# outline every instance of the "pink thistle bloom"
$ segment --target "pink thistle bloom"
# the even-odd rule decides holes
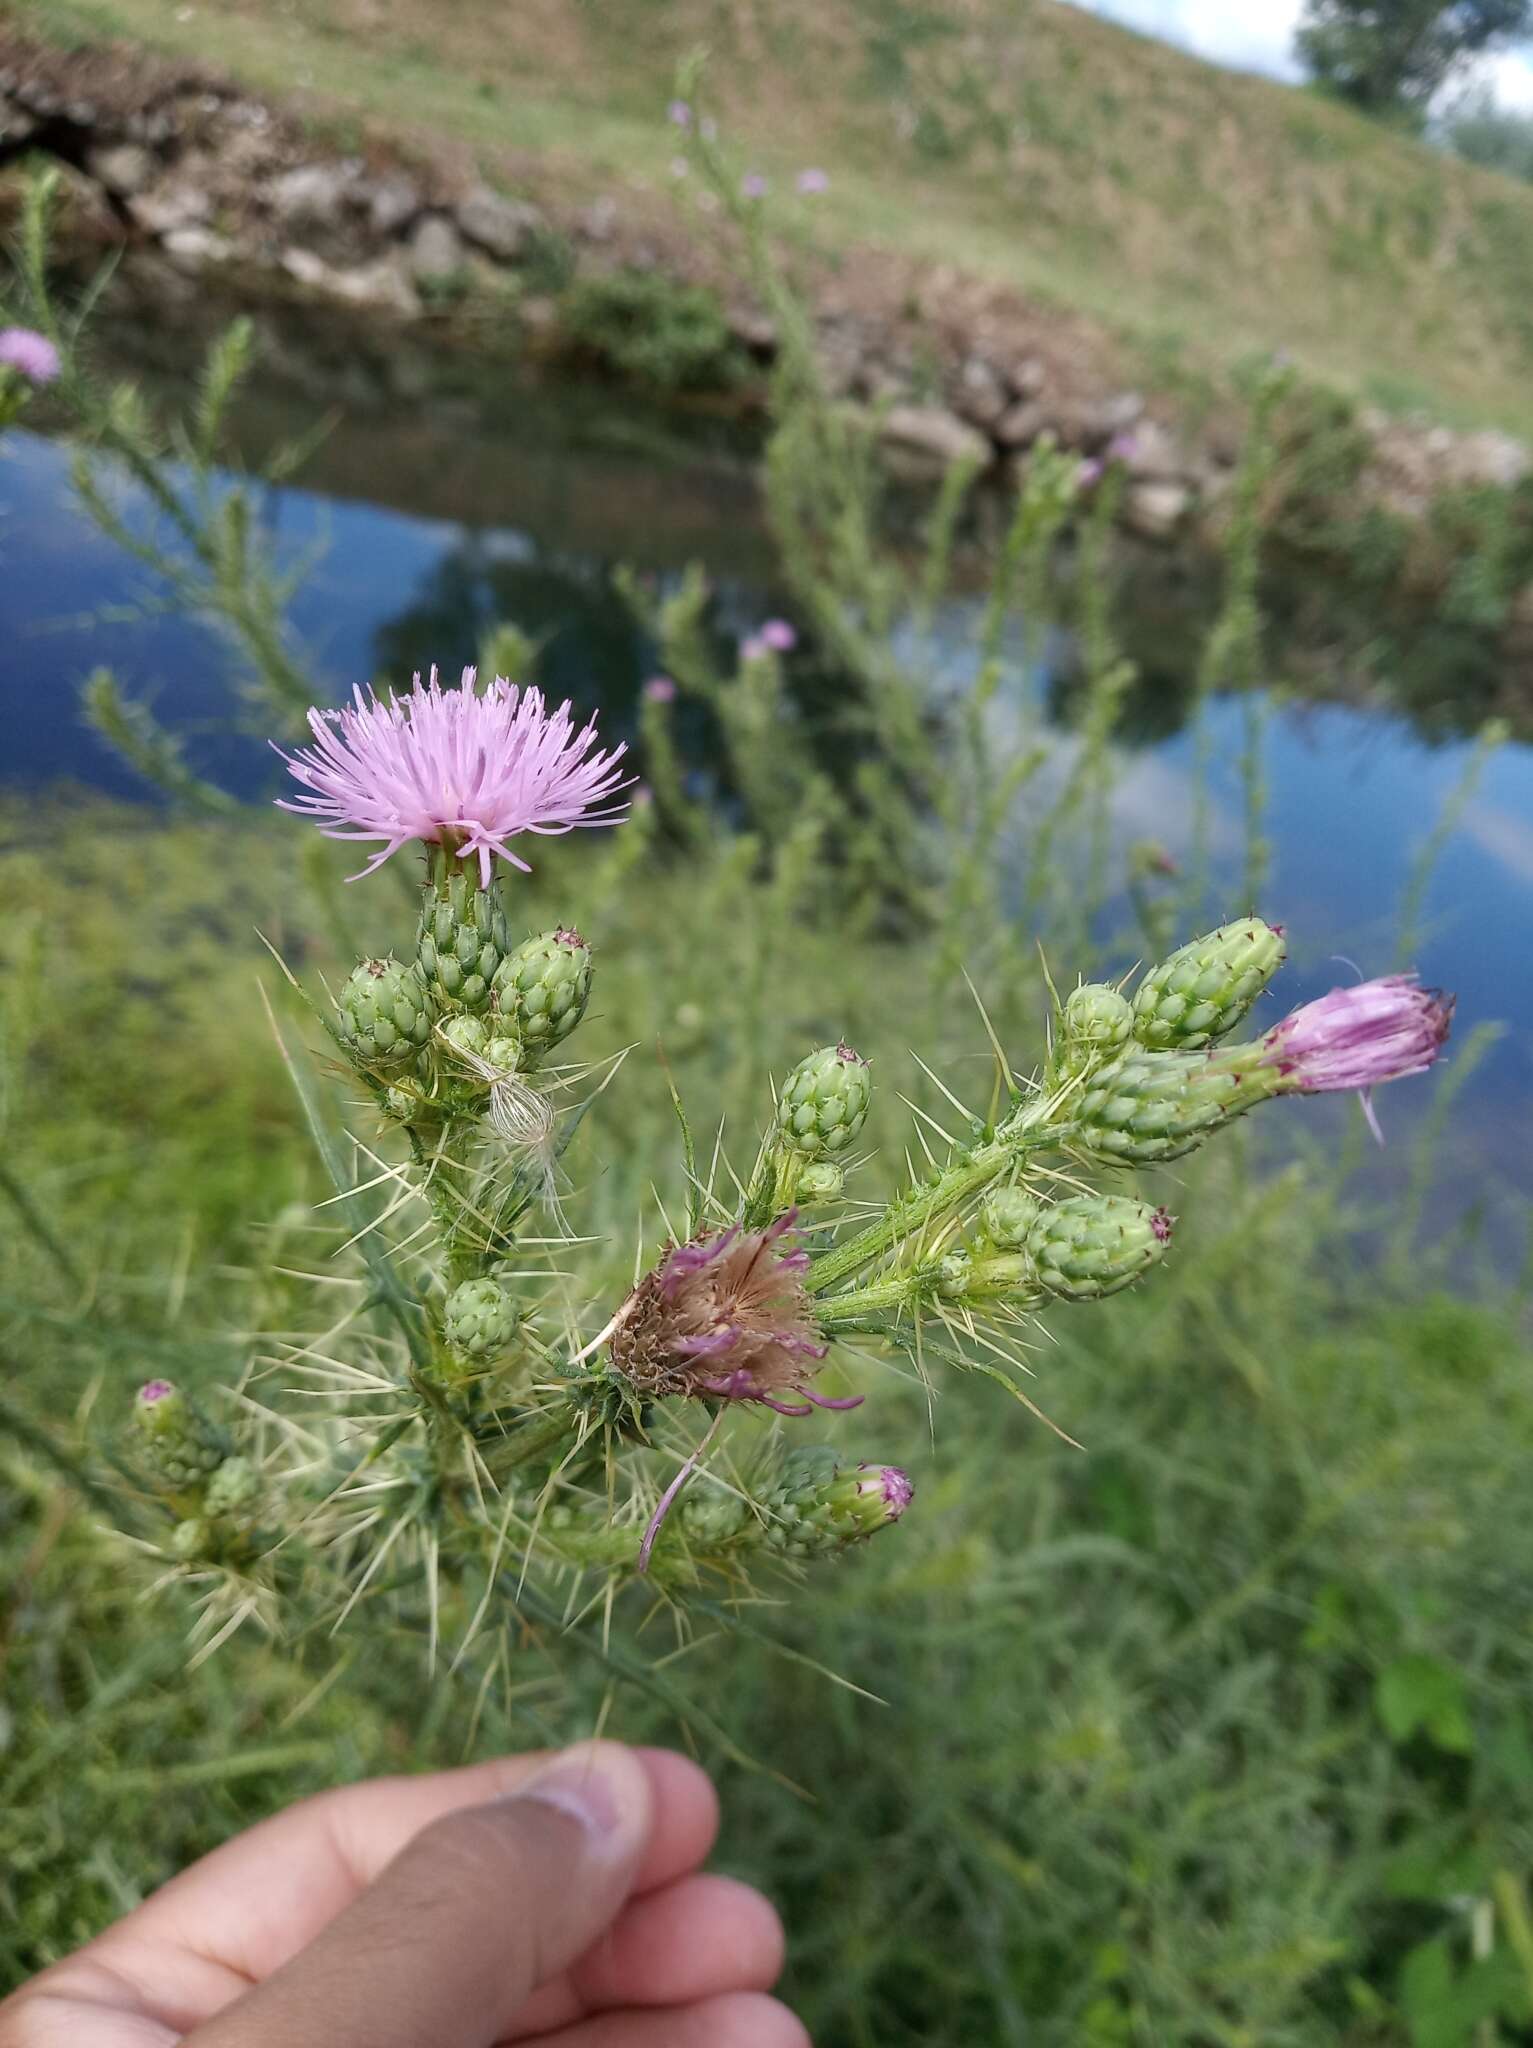
[[[659,704],[666,704],[674,701],[677,695],[677,686],[673,679],[664,675],[656,675],[647,680],[642,687],[642,695],[647,701]]]
[[[1105,464],[1098,458],[1088,458],[1079,464],[1076,475],[1076,487],[1083,492],[1093,489],[1101,480],[1105,472]]]
[[[693,114],[689,103],[679,99],[674,99],[669,104],[667,111],[667,118],[673,125],[687,130],[692,124]]]
[[[370,873],[410,840],[441,845],[450,855],[478,858],[481,885],[488,888],[495,854],[524,871],[528,868],[509,843],[524,832],[549,835],[621,821],[626,804],[603,808],[626,784],[618,763],[625,750],[595,751],[595,721],[576,730],[568,701],[550,713],[540,691],[498,678],[481,694],[475,691],[475,670],[467,668],[458,688],[442,690],[434,668],[426,685],[417,674],[410,694],[382,701],[370,690],[356,689],[350,707],[310,710],[315,745],[281,756],[308,794],[279,806],[313,819],[327,837],[384,843],[360,873]]]
[[[763,634],[753,634],[740,643],[739,654],[741,661],[746,662],[758,660],[771,651],[770,645]]]
[[[829,176],[824,170],[816,167],[809,167],[799,173],[796,180],[796,186],[799,193],[806,196],[816,196],[824,193],[829,187]]]
[[[138,1393],[138,1400],[143,1405],[148,1406],[157,1404],[176,1391],[172,1383],[162,1379],[155,1379],[143,1384]]]
[[[796,647],[798,636],[793,626],[785,620],[774,618],[765,622],[759,630],[757,637],[762,645],[775,652],[782,654],[790,652]]]
[[[792,1209],[762,1231],[746,1231],[737,1225],[717,1236],[674,1247],[640,1283],[622,1313],[610,1343],[615,1368],[645,1393],[756,1402],[785,1415],[806,1416],[816,1407],[843,1409],[859,1405],[861,1397],[829,1400],[805,1386],[827,1351],[802,1283],[809,1257],[801,1250],[778,1252],[777,1244],[797,1220]]]
[[[876,1485],[890,1522],[896,1522],[910,1506],[914,1498],[914,1486],[908,1475],[900,1468],[862,1466],[861,1471],[866,1475],[863,1484],[870,1489]]]
[[[60,354],[53,342],[36,331],[19,327],[8,327],[0,331],[0,365],[13,369],[35,385],[45,385],[56,380],[62,368]]]
[[[750,172],[743,178],[741,186],[742,195],[749,200],[759,200],[765,197],[768,189],[768,182],[764,175],[758,172]]]
[[[1422,989],[1414,975],[1402,973],[1335,990],[1284,1018],[1262,1039],[1262,1063],[1275,1069],[1287,1084],[1303,1092],[1360,1091],[1375,1136],[1382,1137],[1368,1097],[1375,1085],[1427,1071],[1439,1057],[1451,1030],[1454,1002],[1440,991]]]

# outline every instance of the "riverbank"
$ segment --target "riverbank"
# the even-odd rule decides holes
[[[688,178],[571,183],[563,160],[521,156],[513,183],[488,183],[461,142],[387,134],[301,92],[291,104],[204,65],[121,42],[76,38],[65,48],[0,24],[0,168],[51,161],[66,177],[66,219],[76,240],[133,251],[173,298],[185,280],[216,275],[250,291],[347,305],[371,320],[428,328],[436,346],[490,347],[592,360],[733,411],[758,407],[778,344],[772,321],[740,286],[739,248]],[[1046,434],[1090,459],[1112,449],[1128,471],[1121,516],[1136,533],[1166,539],[1221,520],[1244,421],[1238,383],[1163,369],[1159,386],[1142,375],[1147,364],[1100,322],[1021,293],[980,270],[832,232],[831,197],[812,189],[784,202],[779,220],[811,304],[826,381],[850,403],[869,408],[893,464],[933,476],[956,459],[1003,476]],[[1517,493],[1530,472],[1529,448],[1498,428],[1456,429],[1323,393],[1308,396],[1291,426],[1293,467],[1330,470],[1329,547],[1343,553],[1365,512],[1391,522],[1403,580],[1430,588],[1444,579],[1443,546],[1414,540],[1446,499]]]

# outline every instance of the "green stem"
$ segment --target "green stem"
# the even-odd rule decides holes
[[[1072,1125],[1041,1122],[1031,1128],[1014,1120],[983,1145],[965,1154],[924,1188],[907,1191],[894,1199],[871,1226],[813,1261],[805,1282],[807,1293],[818,1296],[927,1228],[937,1218],[954,1209],[1009,1170],[1023,1153],[1057,1146],[1069,1135]]]
[[[910,1304],[914,1291],[912,1275],[902,1273],[891,1278],[863,1288],[849,1290],[817,1305],[816,1319],[825,1331],[858,1320],[865,1316]]]

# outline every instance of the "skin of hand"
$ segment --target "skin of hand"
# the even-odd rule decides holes
[[[0,2005],[0,2048],[497,2048],[530,2040],[550,2048],[810,2048],[801,2024],[767,1993],[782,1967],[782,1931],[772,1907],[750,1887],[700,1870],[717,1833],[718,1801],[706,1774],[679,1755],[603,1742],[431,1775],[372,1781],[333,1791],[283,1811],[201,1859],[83,1949],[46,1970]]]

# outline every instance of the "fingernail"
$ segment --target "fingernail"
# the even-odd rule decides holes
[[[609,1848],[643,1824],[648,1785],[638,1760],[617,1744],[593,1743],[563,1752],[517,1788],[514,1798],[544,1803],[578,1821],[595,1842]]]

